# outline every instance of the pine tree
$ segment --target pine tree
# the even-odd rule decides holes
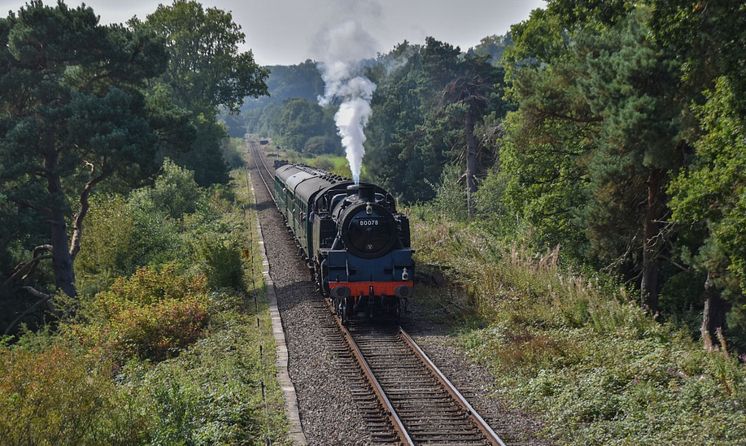
[[[162,46],[145,34],[134,32],[120,26],[102,26],[92,9],[84,6],[72,9],[61,2],[54,7],[46,7],[39,1],[32,1],[17,13],[0,20],[0,188],[11,204],[34,211],[38,225],[48,224],[49,239],[34,250],[34,259],[16,269],[6,283],[27,275],[46,251],[53,262],[55,286],[71,297],[76,295],[73,261],[79,250],[90,195],[97,185],[114,176],[135,180],[153,172],[157,137],[150,127],[145,100],[140,91],[146,80],[161,73],[165,67],[166,56]],[[29,292],[41,296],[45,294],[29,288]]]

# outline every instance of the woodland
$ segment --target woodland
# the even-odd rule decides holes
[[[636,290],[639,304],[657,318],[689,324],[710,351],[726,340],[742,349],[746,346],[746,207],[745,84],[743,45],[746,41],[746,10],[732,1],[606,2],[551,1],[505,35],[485,37],[480,44],[466,51],[430,37],[422,45],[405,41],[363,65],[362,71],[378,85],[372,100],[373,113],[366,131],[365,179],[388,188],[403,204],[431,203],[456,220],[470,222],[505,240],[518,240],[522,248],[539,254],[557,248],[564,263],[571,267],[616,278]],[[278,96],[245,102],[241,115],[248,131],[275,137],[281,147],[306,153],[343,153],[338,146],[316,152],[319,138],[329,139],[334,129],[332,115],[314,102],[324,86],[307,62],[270,73],[271,91],[281,92]]]
[[[429,36],[422,42],[403,42],[360,65],[359,72],[376,84],[366,135],[363,179],[388,189],[410,217],[418,265],[468,297],[464,307],[454,306],[454,341],[494,373],[499,396],[542,419],[546,437],[566,444],[742,444],[746,434],[746,55],[746,4],[728,0],[550,1],[503,35],[491,35],[467,50]],[[0,437],[4,444],[260,444],[285,438],[281,394],[256,345],[266,341],[264,304],[246,304],[257,288],[253,231],[242,138],[247,133],[271,139],[274,149],[302,157],[310,164],[344,154],[334,122],[335,104],[318,105],[324,86],[315,60],[288,66],[259,67],[250,51],[240,51],[246,35],[228,12],[189,0],[178,0],[123,24],[102,25],[92,7],[34,1],[0,19],[0,409]],[[455,305],[442,291],[441,306]]]

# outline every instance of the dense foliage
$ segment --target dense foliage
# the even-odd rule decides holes
[[[180,0],[141,21],[134,19],[126,25],[101,25],[95,12],[87,6],[70,7],[61,1],[52,7],[34,0],[0,20],[0,226],[0,405],[7,415],[0,423],[0,443],[9,445],[254,444],[283,441],[285,428],[281,392],[275,381],[268,313],[260,295],[256,252],[250,244],[250,214],[242,211],[250,202],[245,178],[229,180],[228,169],[243,166],[240,141],[226,141],[226,132],[216,118],[219,109],[236,110],[246,96],[266,93],[266,71],[255,64],[250,52],[239,52],[244,36],[229,13]],[[249,307],[247,290],[258,295]]]
[[[271,66],[267,84],[270,96],[247,100],[242,107],[242,119],[232,121],[226,116],[226,121],[230,123],[230,131],[237,136],[242,136],[246,132],[253,133],[267,137],[272,137],[277,144],[286,149],[309,154],[336,153],[341,152],[341,145],[337,136],[333,118],[334,110],[318,106],[318,96],[322,95],[324,90],[323,83],[316,65],[313,61],[308,60],[300,64],[288,66]]]
[[[152,180],[167,155],[179,165],[190,167],[201,186],[227,181],[225,131],[215,118],[220,107],[235,111],[246,96],[265,94],[266,71],[255,64],[250,52],[238,52],[245,36],[229,14],[213,7],[205,10],[198,2],[180,0],[169,6],[162,5],[144,21],[134,19],[127,25],[101,25],[93,9],[83,6],[72,8],[61,2],[52,7],[35,0],[0,21],[0,220],[5,226],[0,242],[0,301],[3,329],[15,330],[22,318],[28,321],[40,315],[57,289],[72,297],[78,294],[74,264],[83,239],[88,212],[98,190],[124,193]],[[133,230],[148,230],[144,223]],[[184,195],[181,200],[193,200],[192,196]]]
[[[260,260],[249,243],[251,226],[241,208],[249,203],[246,179],[235,174],[232,187],[200,188],[192,173],[168,161],[153,185],[123,195],[101,195],[96,198],[76,269],[80,293],[78,299],[55,298],[56,322],[42,330],[20,334],[12,345],[0,344],[0,405],[9,415],[0,422],[3,445],[29,444],[261,444],[268,439],[280,442],[284,435],[282,393],[273,378],[272,341],[266,304],[249,303],[244,290],[262,282],[257,275]],[[262,400],[261,381],[267,386],[267,404]],[[265,345],[263,358],[260,353],[260,345]]]
[[[252,51],[240,52],[238,47],[245,42],[245,35],[233,20],[231,13],[215,8],[205,8],[195,0],[176,0],[172,5],[161,5],[143,21],[133,19],[129,24],[136,29],[150,32],[162,39],[168,52],[169,60],[165,71],[151,87],[151,94],[160,101],[166,101],[172,104],[169,113],[183,118],[183,131],[194,135],[185,144],[168,146],[162,152],[180,164],[194,171],[199,185],[206,185],[227,181],[227,171],[220,156],[220,143],[226,136],[225,130],[218,122],[216,116],[220,110],[237,113],[246,96],[256,97],[267,93],[265,82],[268,74],[266,69],[260,67],[254,62]]]
[[[641,305],[658,318],[687,322],[692,332],[700,331],[706,349],[726,348],[728,340],[746,349],[743,249],[746,245],[741,215],[745,190],[742,159],[745,124],[743,54],[734,49],[745,42],[746,6],[724,2],[665,1],[583,3],[555,0],[512,28],[508,36],[485,38],[479,46],[465,52],[429,37],[424,45],[400,44],[368,69],[377,86],[366,146],[366,173],[407,202],[434,200],[435,208],[484,228],[504,241],[517,241],[526,249],[539,252],[558,246],[564,263],[575,268],[602,272],[635,288]]]
[[[465,176],[466,189],[472,192],[476,189],[475,179],[493,161],[488,149],[478,146],[476,126],[503,115],[504,109],[498,84],[502,78],[502,69],[493,65],[488,55],[462,54],[459,48],[429,37],[423,46],[403,42],[390,53],[379,58],[378,65],[371,68],[371,77],[378,86],[372,101],[373,115],[367,130],[369,142],[366,146],[368,171],[372,178],[407,201],[427,200],[435,196],[434,186],[439,180],[443,167],[446,163],[460,159],[471,165],[471,170]]]

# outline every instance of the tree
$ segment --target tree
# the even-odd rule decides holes
[[[463,156],[461,147],[466,147],[471,170],[467,183],[471,189],[475,189],[477,142],[474,133],[474,127],[492,106],[494,87],[499,71],[487,61],[488,56],[464,56],[459,48],[429,37],[423,47],[403,42],[390,53],[379,58],[378,70],[374,70],[373,77],[378,86],[372,102],[373,114],[368,129],[371,138],[366,150],[371,161],[369,172],[380,182],[407,201],[425,200],[433,198],[435,185],[445,164]]]
[[[513,44],[509,33],[504,35],[492,35],[482,38],[479,44],[472,48],[466,53],[470,56],[486,56],[491,64],[495,66],[500,64],[503,54],[506,48]]]
[[[719,345],[718,329],[725,330],[726,314],[732,306],[733,310],[728,317],[740,347],[746,346],[746,311],[742,302],[743,290],[734,283],[742,256],[736,248],[737,233],[732,230],[738,222],[736,211],[743,180],[737,175],[744,149],[737,135],[743,133],[743,122],[746,117],[746,56],[743,49],[746,44],[746,4],[738,4],[725,0],[702,2],[692,0],[652,1],[651,28],[660,44],[669,48],[681,59],[681,88],[692,101],[685,120],[687,140],[694,141],[695,152],[688,154],[692,165],[671,183],[673,220],[683,225],[693,243],[687,243],[681,260],[707,275],[703,290],[704,304],[701,331],[705,348],[710,351]]]
[[[413,201],[432,198],[432,193],[423,180],[428,178],[434,183],[438,174],[432,172],[427,176],[417,155],[416,145],[422,135],[419,129],[424,121],[427,112],[424,104],[433,93],[427,88],[422,66],[422,46],[412,45],[405,41],[379,60],[380,72],[370,77],[377,85],[371,104],[373,112],[367,128],[366,155],[368,171],[378,183],[407,201]]]
[[[707,103],[695,108],[703,133],[695,145],[695,158],[689,168],[681,172],[670,184],[672,220],[683,225],[690,231],[704,232],[705,236],[689,247],[688,262],[707,274],[704,292],[705,300],[701,330],[702,339],[706,349],[711,351],[720,344],[720,336],[726,328],[726,314],[731,306],[735,306],[734,318],[743,333],[746,310],[744,299],[746,292],[746,124],[737,112],[739,103],[728,77],[721,77],[716,83],[715,89],[707,92]],[[746,340],[742,338],[738,340],[743,345]]]
[[[687,94],[699,105],[704,98],[703,90],[714,90],[716,83],[722,76],[726,76],[734,93],[736,113],[746,117],[746,54],[743,50],[746,45],[746,3],[727,0],[716,0],[704,2],[696,0],[657,0],[652,2],[651,28],[654,38],[663,46],[668,48],[682,60],[681,85],[687,88]],[[696,126],[696,119],[689,123]]]
[[[238,24],[234,23],[231,13],[215,8],[204,9],[199,2],[187,0],[176,0],[170,7],[162,4],[142,23],[133,20],[133,25],[147,29],[164,39],[169,55],[169,64],[161,80],[172,88],[176,102],[196,114],[214,115],[220,105],[232,111],[237,111],[247,95],[254,97],[267,94],[266,79],[269,71],[256,65],[251,51],[239,52],[239,45],[244,43],[245,35]]]
[[[505,132],[500,153],[500,171],[492,174],[502,180],[490,179],[505,184],[502,194],[491,199],[503,202],[509,229],[518,221],[517,229],[527,235],[534,248],[543,250],[547,247],[561,245],[563,254],[571,259],[587,262],[589,245],[585,222],[580,216],[589,202],[589,162],[598,140],[602,118],[593,112],[577,79],[586,76],[583,65],[586,54],[572,47],[567,25],[561,23],[557,16],[544,9],[537,9],[532,12],[529,19],[513,26],[510,33],[515,44],[506,50],[503,61],[506,72],[506,99],[513,103],[516,110],[509,113],[504,121]]]
[[[166,58],[162,46],[145,33],[132,31],[120,26],[102,26],[91,8],[83,6],[72,9],[61,2],[55,7],[44,6],[40,1],[34,1],[0,21],[0,185],[8,201],[19,207],[34,210],[39,220],[48,224],[50,239],[33,250],[37,254],[48,250],[52,259],[55,286],[71,297],[76,295],[73,261],[79,250],[90,195],[97,185],[116,175],[134,178],[146,176],[154,170],[154,158],[157,139],[149,124],[144,97],[140,91],[146,80],[164,72]],[[37,290],[28,289],[33,294],[44,296]]]
[[[665,190],[670,173],[682,165],[685,145],[680,139],[682,106],[683,100],[679,95],[677,65],[673,56],[651,39],[647,22],[649,15],[645,9],[637,9],[599,35],[594,32],[579,35],[579,46],[588,45],[587,58],[587,77],[579,82],[593,112],[602,118],[600,137],[591,167],[591,182],[594,198],[588,209],[588,223],[591,236],[599,239],[608,237],[608,221],[627,221],[630,215],[636,216],[632,224],[635,230],[624,235],[628,240],[637,239],[641,250],[640,265],[640,288],[642,302],[653,312],[658,311],[658,296],[660,289],[660,260],[670,234],[663,224],[668,214]]]
[[[527,137],[549,151],[543,156],[535,156],[529,161],[554,174],[529,178],[523,189],[547,190],[526,203],[525,210],[537,205],[551,211],[556,205],[545,193],[559,193],[569,206],[557,206],[571,224],[558,226],[585,231],[587,250],[577,249],[578,235],[564,240],[564,246],[579,254],[583,261],[596,261],[639,281],[643,304],[653,312],[657,311],[661,264],[673,228],[664,224],[667,214],[665,189],[670,173],[681,165],[686,145],[681,138],[681,115],[685,100],[680,92],[676,57],[651,38],[649,9],[642,7],[633,9],[626,1],[575,9],[570,2],[556,1],[549,4],[548,11],[536,11],[530,19],[514,29],[515,48],[509,51],[511,94],[518,103],[521,117],[510,121],[520,126],[507,129],[509,137]],[[534,169],[522,163],[509,165],[522,176]],[[578,186],[585,183],[580,195],[567,194]]]
[[[502,81],[502,72],[490,64],[488,56],[468,56],[458,62],[458,75],[446,85],[443,91],[443,99],[446,104],[446,109],[455,105],[460,112],[463,124],[463,133],[466,150],[466,165],[465,174],[467,209],[469,218],[474,214],[473,195],[477,189],[478,151],[475,127],[482,119],[488,110],[498,108],[493,105],[499,100],[490,96],[498,83]]]
[[[300,98],[286,100],[272,124],[272,134],[283,147],[298,151],[303,151],[308,140],[315,136],[327,136],[334,138],[336,133],[333,120],[324,115],[323,109],[316,103]]]
[[[165,42],[169,57],[167,69],[153,88],[161,88],[167,96],[190,117],[189,121],[196,136],[189,146],[180,150],[171,149],[162,154],[179,162],[194,171],[198,182],[203,185],[227,181],[227,173],[220,154],[220,140],[225,137],[225,132],[215,119],[220,108],[235,113],[248,95],[254,97],[267,94],[266,79],[269,72],[256,64],[251,51],[239,52],[239,45],[246,40],[240,26],[233,22],[232,15],[217,8],[204,8],[199,2],[188,0],[177,0],[171,5],[161,5],[143,21],[133,19],[130,23],[134,28],[154,33]]]

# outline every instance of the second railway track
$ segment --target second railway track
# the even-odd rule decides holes
[[[331,304],[323,305],[321,297],[314,297],[318,302],[319,322],[324,325],[328,343],[340,360],[341,374],[347,377],[359,408],[365,415],[365,421],[374,442],[382,444],[431,445],[506,445],[500,438],[406,332],[400,326],[354,322],[345,327],[335,314],[332,323]],[[273,174],[255,143],[250,143],[252,158],[262,181],[272,199]]]

